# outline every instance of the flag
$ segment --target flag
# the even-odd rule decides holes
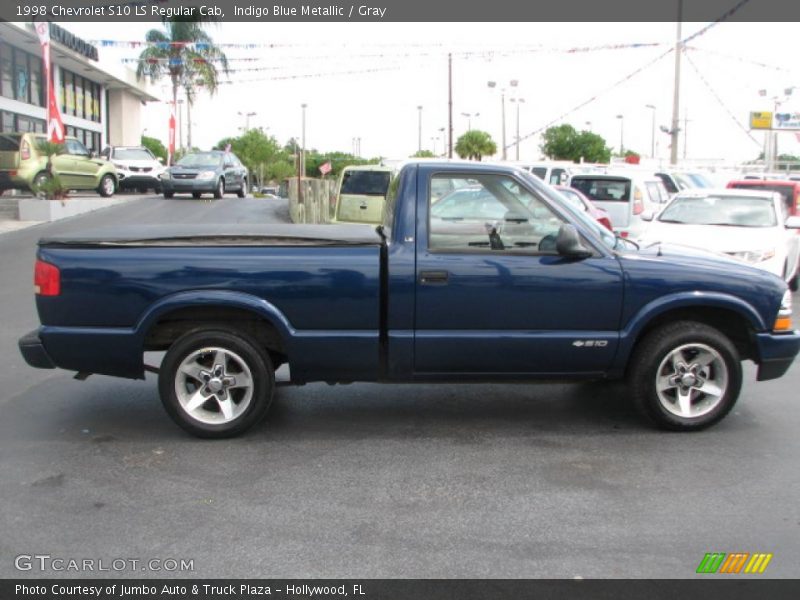
[[[176,122],[176,115],[175,102],[171,102],[170,113],[168,124],[168,165],[172,165],[173,157],[175,153]]]
[[[43,60],[43,68],[46,85],[47,103],[47,132],[49,141],[60,144],[64,142],[64,127],[57,102],[51,74],[50,70],[51,66],[50,55],[50,40],[49,23],[41,21],[35,24],[35,28],[41,44]]]
[[[327,160],[327,162],[321,165],[320,164],[319,170],[320,172],[323,176],[331,172],[332,168],[331,162]]]

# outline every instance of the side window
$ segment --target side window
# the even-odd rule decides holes
[[[551,171],[549,179],[549,183],[552,185],[560,185],[566,177],[566,171],[560,168],[556,168]]]
[[[660,204],[663,202],[658,185],[654,182],[646,182],[646,186],[649,197],[650,203],[655,204]]]
[[[88,155],[89,153],[85,146],[77,140],[66,140],[66,147],[69,154],[74,155]]]
[[[433,252],[520,252],[528,254],[556,254],[555,239],[562,222],[542,201],[510,177],[498,175],[482,175],[470,180],[470,185],[458,187],[465,178],[454,175],[435,175],[431,181],[430,191],[454,189],[449,193],[439,197],[434,193],[429,194],[429,250]]]

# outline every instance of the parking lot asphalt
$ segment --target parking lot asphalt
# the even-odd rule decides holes
[[[625,399],[623,385],[604,383],[517,385],[313,385],[280,389],[266,422],[234,441],[201,441],[175,427],[160,406],[154,376],[135,382],[97,376],[79,383],[68,372],[28,369],[16,350],[16,339],[37,325],[30,281],[37,237],[118,223],[287,221],[286,204],[254,199],[199,200],[147,198],[116,208],[1,235],[3,285],[0,289],[0,344],[6,357],[0,373],[0,577],[80,577],[87,573],[16,571],[14,556],[37,553],[70,559],[165,558],[194,560],[192,572],[121,571],[94,576],[305,577],[550,577],[692,577],[705,552],[770,552],[774,555],[765,576],[796,577],[800,552],[800,435],[800,365],[777,381],[756,383],[753,365],[747,365],[743,393],[733,413],[713,429],[694,434],[661,433],[642,422]],[[799,319],[800,298],[795,294],[795,319]]]

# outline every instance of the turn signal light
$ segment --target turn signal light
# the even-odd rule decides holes
[[[779,316],[776,320],[773,329],[775,331],[791,331],[792,327],[792,321],[790,316]]]
[[[784,294],[773,328],[773,331],[777,332],[786,331],[791,331],[792,327],[792,298],[791,291],[787,290]]]
[[[39,260],[35,262],[34,279],[34,287],[36,295],[47,296],[56,296],[60,295],[60,272],[57,267],[49,263]]]

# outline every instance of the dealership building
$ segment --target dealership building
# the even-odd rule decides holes
[[[145,102],[159,100],[148,89],[146,83],[137,81],[134,71],[121,65],[105,64],[101,61],[96,47],[72,34],[58,25],[50,23],[52,69],[54,85],[67,135],[77,137],[87,148],[98,152],[107,145],[139,145],[142,132],[141,115]],[[0,22],[0,131],[5,132],[44,132],[46,128],[46,94],[40,43],[31,23]]]

